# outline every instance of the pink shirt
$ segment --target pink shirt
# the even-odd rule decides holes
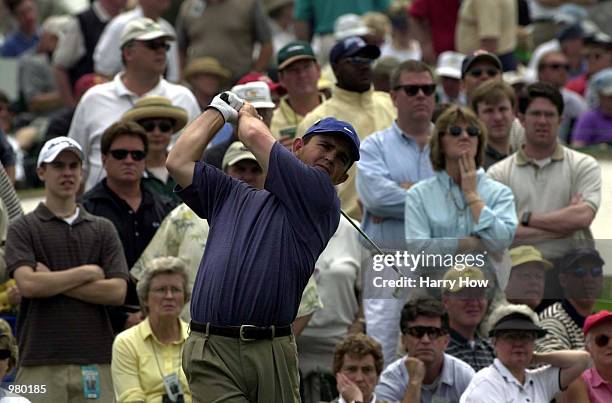
[[[585,381],[591,403],[608,403],[612,401],[612,384],[602,379],[595,367],[593,367],[583,372],[582,377]]]

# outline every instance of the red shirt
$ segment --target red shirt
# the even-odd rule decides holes
[[[413,18],[426,20],[430,27],[433,47],[437,55],[445,51],[455,50],[455,31],[460,4],[460,0],[414,0],[408,10],[408,12]]]
[[[566,83],[565,88],[574,92],[584,97],[586,92],[586,89],[588,81],[586,74],[581,74],[581,75],[571,80]]]

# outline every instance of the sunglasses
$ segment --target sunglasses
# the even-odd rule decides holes
[[[144,131],[150,132],[154,131],[157,126],[160,132],[165,132],[163,133],[170,132],[173,128],[173,123],[167,120],[162,120],[158,121],[154,120],[148,120],[139,122],[141,126],[146,130]]]
[[[549,68],[553,70],[562,70],[569,71],[570,66],[568,65],[570,64],[556,63],[551,63],[549,64],[542,64],[539,66],[541,70],[542,69]]]
[[[535,333],[531,332],[507,332],[503,333],[499,333],[496,337],[510,342],[517,341],[525,342],[534,341],[536,337]]]
[[[476,68],[469,71],[469,75],[473,77],[478,78],[483,74],[485,74],[489,77],[494,77],[498,75],[500,70],[492,68],[486,69]]]
[[[113,149],[115,150],[110,150],[109,152],[114,159],[118,160],[122,160],[126,158],[129,153],[134,161],[139,161],[143,160],[146,156],[146,152],[139,150]]]
[[[464,128],[457,126],[452,126],[448,128],[448,133],[450,134],[454,137],[458,137],[462,134],[464,130],[470,137],[475,137],[479,136],[480,132],[478,128],[474,126],[470,126],[464,129]]]
[[[421,90],[424,95],[429,96],[435,92],[436,86],[435,84],[427,84],[425,85],[398,85],[394,87],[394,90],[404,89],[403,90],[407,96],[416,96]]]
[[[405,330],[404,334],[414,337],[421,340],[426,333],[430,339],[436,339],[446,334],[447,334],[446,330],[441,328],[436,327],[422,326],[413,326],[415,327],[410,327]]]
[[[169,51],[170,45],[164,41],[156,41],[152,40],[154,41],[140,41],[143,45],[150,49],[154,51],[156,51],[163,48],[165,51]]]
[[[359,56],[353,56],[351,57],[347,57],[343,59],[343,61],[353,65],[373,64],[373,59],[368,58]]]
[[[6,349],[1,349],[0,352],[0,360],[2,359],[6,359],[11,357],[11,353],[10,350]]]
[[[603,271],[602,267],[591,267],[589,271],[589,269],[581,267],[577,267],[572,270],[572,273],[578,278],[584,278],[590,270],[590,273],[593,278],[594,277],[598,277],[602,275]]]
[[[595,344],[599,347],[603,347],[607,346],[610,340],[610,338],[608,335],[602,334],[594,338]]]

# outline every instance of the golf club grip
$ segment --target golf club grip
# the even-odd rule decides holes
[[[228,104],[230,104],[229,99],[229,95],[225,92],[221,94],[220,98]]]

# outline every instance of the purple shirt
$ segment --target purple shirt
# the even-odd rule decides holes
[[[196,322],[227,326],[247,324],[262,326],[274,325],[279,326],[289,325],[295,319],[303,290],[314,269],[315,262],[337,229],[339,222],[339,199],[328,175],[300,161],[277,141],[271,149],[267,178],[263,190],[258,190],[230,177],[211,165],[196,162],[192,184],[178,193],[186,204],[199,216],[208,220],[210,230],[205,251],[196,277],[191,306],[191,316]]]
[[[608,382],[602,379],[594,366],[584,371],[582,375],[583,380],[585,381],[589,397],[591,403],[608,403],[612,401],[612,385]]]
[[[580,116],[573,130],[572,140],[583,141],[586,145],[590,145],[605,142],[612,142],[612,117],[606,116],[603,113],[599,108],[595,108],[586,112]]]

